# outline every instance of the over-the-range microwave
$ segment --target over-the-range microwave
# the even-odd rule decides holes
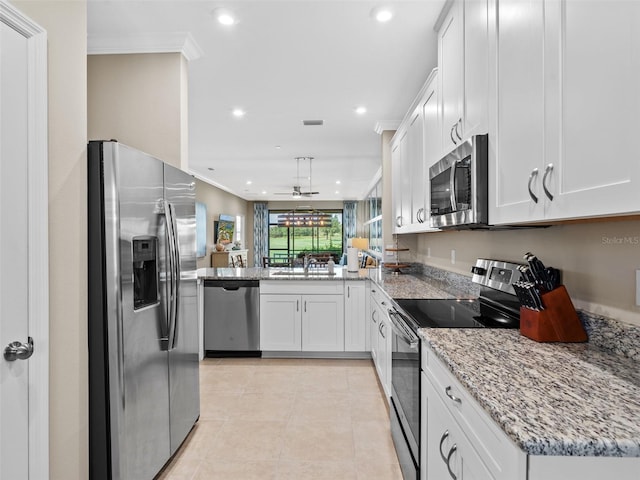
[[[488,221],[488,134],[473,136],[459,145],[429,169],[431,210],[430,227],[443,229],[450,228],[486,228]]]

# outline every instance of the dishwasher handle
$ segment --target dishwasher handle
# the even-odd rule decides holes
[[[235,291],[243,287],[259,287],[259,280],[237,280],[209,279],[205,279],[204,284],[204,288],[221,288],[227,291]]]

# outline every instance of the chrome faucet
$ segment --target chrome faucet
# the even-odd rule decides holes
[[[305,254],[303,263],[304,271],[305,274],[308,273],[310,265],[317,262],[317,259],[313,258],[309,258],[309,256]]]

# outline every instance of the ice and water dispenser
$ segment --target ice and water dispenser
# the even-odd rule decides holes
[[[158,270],[157,247],[157,237],[145,236],[143,237],[134,237],[132,241],[133,255],[134,305],[135,310],[158,303]]]

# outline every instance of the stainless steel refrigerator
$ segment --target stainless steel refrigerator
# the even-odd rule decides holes
[[[196,299],[195,182],[191,176],[151,156],[114,141],[91,141],[88,148],[88,248],[89,405],[90,479],[151,480],[177,450],[199,417],[199,376],[197,303]]]

